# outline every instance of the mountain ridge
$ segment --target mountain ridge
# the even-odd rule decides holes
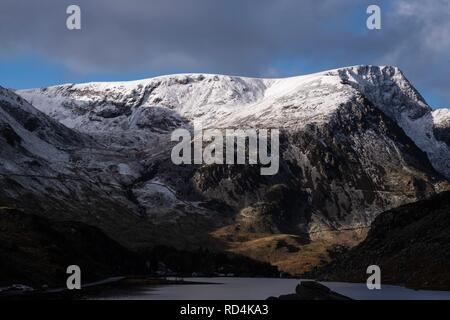
[[[158,123],[161,131],[183,126],[189,127],[194,120],[207,126],[220,127],[254,124],[258,126],[279,127],[296,126],[312,122],[326,120],[337,107],[356,94],[362,94],[379,109],[399,124],[406,133],[422,150],[426,151],[435,168],[446,177],[450,177],[450,146],[434,136],[436,115],[445,113],[442,108],[439,112],[431,109],[398,68],[389,66],[360,66],[342,68],[301,76],[276,79],[270,79],[198,74],[183,74],[164,76],[135,81],[123,82],[74,84],[55,86],[39,90],[35,89],[16,91],[42,111],[58,120],[69,127],[93,134],[107,132],[138,130]],[[146,144],[142,140],[152,139],[147,133],[138,139],[136,134],[130,139],[118,140],[118,144]]]

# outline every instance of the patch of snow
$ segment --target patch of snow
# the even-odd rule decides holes
[[[442,108],[431,111],[433,112],[432,113],[433,123],[436,127],[450,127],[450,109]]]

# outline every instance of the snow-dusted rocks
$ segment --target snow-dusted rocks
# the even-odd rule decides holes
[[[439,141],[447,143],[447,147],[450,147],[450,109],[437,109],[432,112],[432,117],[433,131],[435,138]],[[442,146],[444,153],[446,149]],[[442,160],[447,160],[445,158]]]
[[[190,74],[163,76],[139,81],[104,83],[70,84],[40,89],[20,90],[19,94],[40,110],[69,127],[102,138],[103,142],[141,147],[152,142],[155,133],[167,132],[181,126],[190,127],[193,121],[200,121],[204,127],[265,127],[288,128],[303,127],[309,123],[328,121],[340,106],[358,95],[362,95],[373,105],[396,122],[419,147],[427,153],[435,168],[446,177],[450,177],[450,170],[445,164],[450,162],[450,148],[434,136],[434,122],[443,111],[433,116],[431,109],[398,68],[386,66],[355,66],[303,76],[281,79],[258,79],[216,75]]]
[[[338,70],[341,78],[368,98],[370,102],[384,113],[396,121],[397,123],[414,142],[421,149],[426,152],[435,169],[448,178],[450,178],[450,151],[449,144],[445,144],[445,135],[448,139],[448,129],[446,134],[440,134],[437,132],[443,132],[441,128],[450,128],[450,123],[448,120],[449,109],[442,109],[433,111],[426,103],[419,93],[416,91],[398,68],[389,67],[359,66]],[[440,129],[434,130],[435,127]]]

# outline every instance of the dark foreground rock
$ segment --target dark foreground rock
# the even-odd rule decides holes
[[[53,286],[64,286],[67,277],[66,268],[70,265],[77,265],[81,268],[83,282],[88,282],[119,274],[132,274],[143,273],[145,265],[141,258],[104,234],[100,229],[80,222],[66,221],[52,221],[36,215],[27,214],[18,210],[0,208],[0,286],[7,286],[13,284],[24,284],[38,288],[44,285]]]
[[[405,285],[412,288],[420,288],[450,290],[450,192],[444,192],[425,200],[410,204],[385,212],[376,218],[367,237],[361,244],[337,257],[335,261],[310,273],[303,275],[317,279],[332,281],[365,282],[368,276],[366,272],[368,265],[378,265],[381,269],[382,282],[387,283]]]
[[[328,287],[315,281],[302,281],[296,288],[295,293],[291,294],[282,295],[277,298],[275,297],[270,297],[269,300],[352,300],[347,297],[330,290]]]

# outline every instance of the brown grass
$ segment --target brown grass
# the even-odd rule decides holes
[[[328,249],[335,245],[340,245],[351,247],[357,244],[365,238],[366,234],[366,230],[351,230],[343,231],[323,232],[314,235],[313,239],[310,239],[309,235],[275,234],[271,234],[253,233],[240,231],[239,226],[233,225],[216,230],[211,234],[214,238],[219,240],[224,244],[228,251],[246,256],[259,261],[268,262],[278,267],[281,271],[297,276],[312,269],[313,267],[325,264],[331,260],[328,254]]]

